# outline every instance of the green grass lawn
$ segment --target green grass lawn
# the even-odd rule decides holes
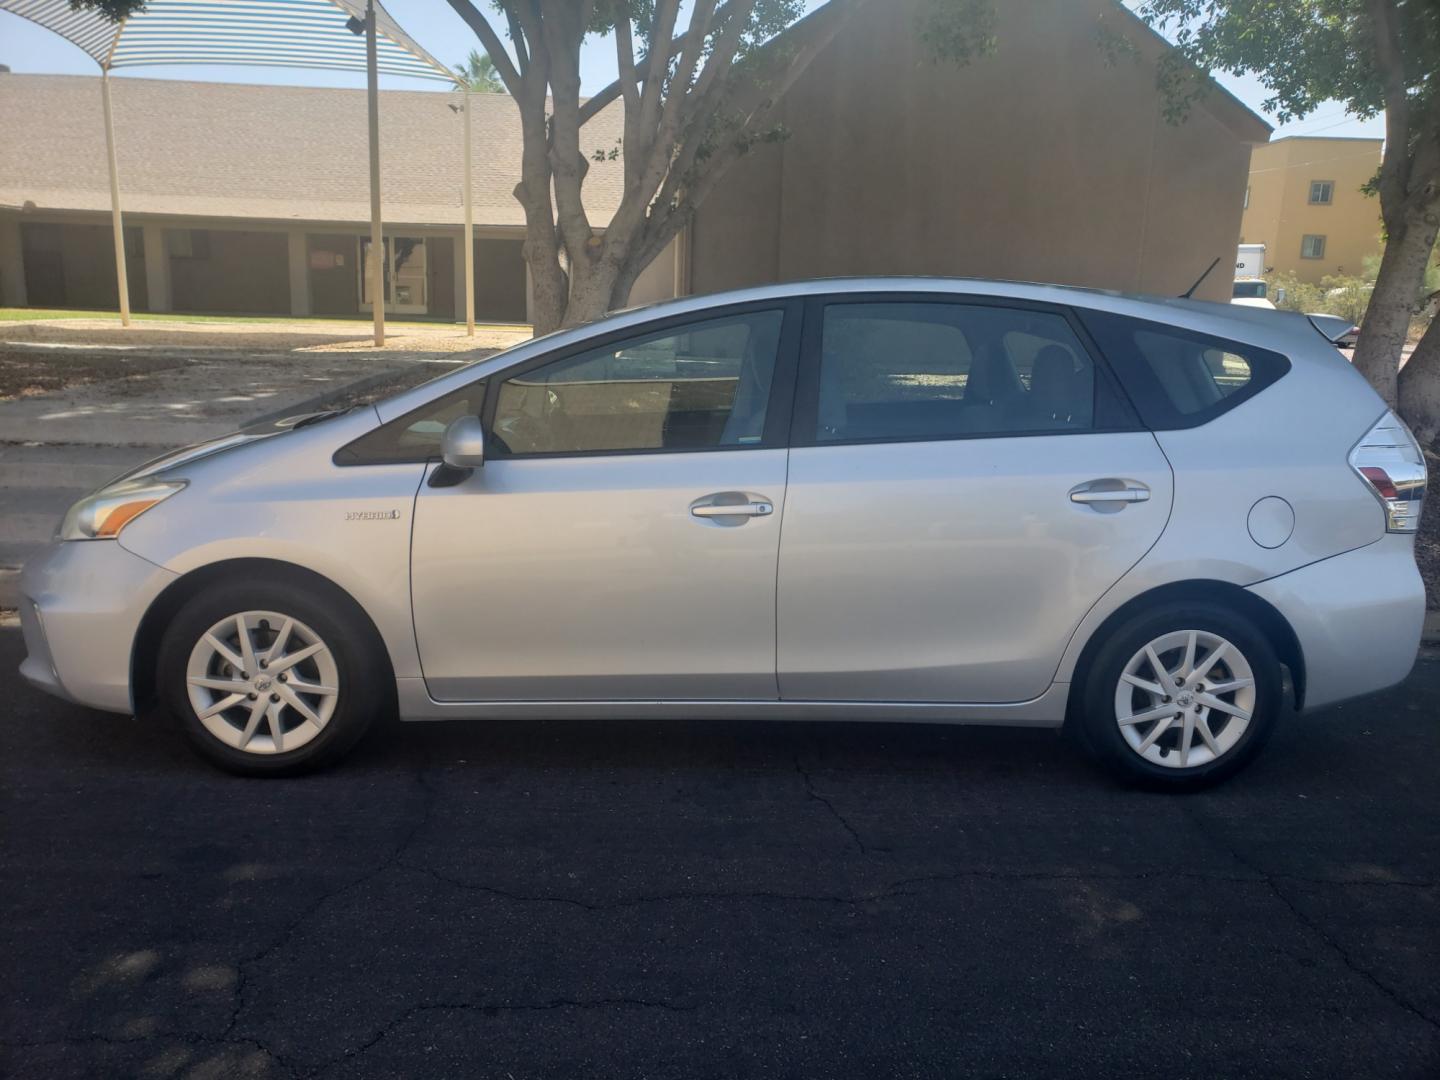
[[[353,322],[358,333],[371,325],[370,317],[348,319],[334,316],[306,317],[227,315],[209,315],[185,313],[146,313],[134,312],[131,318],[136,321],[158,321],[196,324],[221,323],[290,324]],[[112,311],[0,307],[0,322],[67,319],[112,319],[119,322],[118,312]],[[461,324],[436,321],[402,320],[386,319],[386,328],[434,328],[452,327]],[[513,324],[483,324],[489,326],[508,326]]]

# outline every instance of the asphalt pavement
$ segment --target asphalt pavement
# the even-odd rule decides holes
[[[234,780],[203,766],[155,716],[111,717],[50,700],[18,683],[19,633],[0,634],[0,773],[3,777],[0,1074],[21,1077],[677,1077],[1437,1077],[1440,1069],[1440,659],[1423,659],[1408,684],[1382,697],[1287,722],[1256,765],[1221,789],[1185,798],[1119,789],[1052,733],[894,725],[627,722],[388,725],[333,772],[293,781]]]

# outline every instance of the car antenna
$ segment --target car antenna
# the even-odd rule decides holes
[[[1182,294],[1180,298],[1185,299],[1190,299],[1196,290],[1203,282],[1220,262],[1222,257],[1217,256],[1209,266],[1187,291]]]

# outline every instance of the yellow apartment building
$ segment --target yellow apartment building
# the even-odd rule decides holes
[[[1313,284],[1330,274],[1360,274],[1364,257],[1380,252],[1381,225],[1378,199],[1360,189],[1378,173],[1383,142],[1379,139],[1294,136],[1275,140],[1253,149],[1241,231],[1241,243],[1265,243],[1266,272],[1292,273]]]

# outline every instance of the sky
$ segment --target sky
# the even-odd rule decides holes
[[[0,12],[0,62],[16,72],[95,75],[99,69],[90,57],[54,33],[6,12]],[[469,49],[478,45],[473,33],[444,0],[386,0],[386,7],[395,19],[417,42],[443,63],[453,65],[462,62]],[[345,87],[364,87],[363,73],[312,71],[300,69],[205,66],[136,67],[117,71],[115,77],[194,79],[209,81]],[[1221,75],[1218,81],[1277,128],[1272,138],[1295,135],[1383,137],[1383,117],[1362,121],[1348,115],[1340,102],[1327,103],[1302,120],[1280,127],[1262,108],[1267,94],[1254,77],[1236,78]],[[614,44],[593,38],[582,52],[583,89],[589,94],[602,88],[615,78]],[[382,87],[443,90],[443,84],[382,75]],[[806,0],[810,9],[820,5],[824,0]]]

